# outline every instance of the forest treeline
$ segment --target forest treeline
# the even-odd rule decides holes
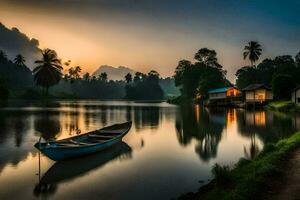
[[[71,67],[71,60],[62,64],[55,51],[46,48],[42,53],[42,59],[35,62],[36,66],[32,72],[25,64],[25,58],[20,54],[10,61],[4,51],[0,51],[0,94],[2,98],[11,98],[38,99],[46,96],[54,98],[72,98],[95,99],[122,99],[145,100],[160,100],[169,95],[178,95],[179,91],[175,86],[173,78],[161,78],[159,74],[155,71],[150,71],[147,75],[140,72],[133,74],[127,74],[123,80],[109,80],[109,75],[104,72],[97,76],[91,76],[88,72],[82,75],[80,66]],[[67,73],[63,74],[63,68],[68,69]],[[133,77],[131,82],[127,76]]]
[[[300,84],[300,52],[294,57],[290,55],[286,55],[278,56],[273,59],[268,58],[257,64],[256,63],[259,59],[262,53],[262,47],[257,41],[251,41],[243,48],[243,58],[250,61],[250,65],[239,68],[236,73],[236,82],[235,86],[242,89],[251,84],[263,84],[273,89],[274,99],[281,100],[290,99],[290,95],[293,89]],[[222,65],[218,61],[216,52],[217,51],[205,48],[201,48],[194,56],[195,61],[194,63],[188,60],[183,60],[179,61],[174,74],[175,84],[180,88],[181,96],[171,101],[178,103],[185,101],[196,101],[208,99],[208,90],[223,87],[234,86],[226,78],[226,70],[224,70]]]
[[[146,74],[139,72],[132,74],[128,73],[123,80],[114,81],[109,79],[108,75],[104,72],[97,77],[92,76],[88,73],[82,74],[80,66],[71,66],[71,61],[62,63],[55,51],[50,49],[44,49],[41,53],[41,59],[35,61],[35,67],[32,72],[25,64],[25,58],[19,54],[13,60],[9,60],[4,51],[0,51],[0,93],[1,97],[40,98],[47,96],[50,88],[50,96],[57,98],[111,99],[154,100],[160,100],[170,96],[180,96],[174,101],[181,102],[185,101],[190,102],[201,101],[208,98],[208,91],[216,88],[234,86],[226,77],[226,71],[218,60],[216,51],[208,48],[203,48],[198,50],[194,56],[195,62],[187,60],[180,60],[177,66],[173,77],[162,79],[158,72],[152,70]],[[276,100],[289,99],[291,91],[300,84],[300,52],[294,57],[290,55],[286,55],[278,56],[273,59],[269,58],[265,59],[256,65],[262,53],[262,47],[258,42],[252,41],[243,48],[243,57],[250,61],[250,65],[241,67],[236,73],[236,82],[235,86],[242,89],[251,84],[261,83],[272,88]],[[63,74],[63,68],[68,69],[67,73]]]

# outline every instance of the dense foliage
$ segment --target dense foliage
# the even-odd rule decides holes
[[[8,97],[9,92],[5,82],[0,76],[0,101],[7,99]]]
[[[8,88],[18,90],[23,90],[25,89],[33,86],[33,79],[31,70],[24,64],[21,65],[20,62],[15,62],[15,63],[9,60],[4,52],[0,50],[0,75]],[[17,57],[16,56],[15,61],[17,61]]]
[[[174,95],[178,94],[178,89],[175,87],[174,78],[160,78],[158,73],[154,71],[150,71],[148,75],[138,72],[134,78],[131,74],[127,74],[124,78],[124,80],[109,80],[109,76],[106,72],[100,73],[98,77],[92,76],[88,73],[81,75],[82,70],[80,66],[70,67],[71,60],[62,64],[54,51],[49,49],[45,49],[41,60],[35,61],[38,65],[34,70],[34,74],[25,64],[25,58],[19,54],[12,60],[14,61],[9,60],[5,52],[0,50],[0,74],[3,78],[3,87],[4,87],[12,91],[10,96],[14,98],[37,99],[44,98],[45,96],[44,92],[37,86],[41,86],[47,88],[52,87],[47,98],[73,98],[96,99],[124,99],[122,98],[151,100],[156,99],[163,99],[165,93],[169,95]],[[62,75],[62,66],[68,67],[67,73]],[[34,77],[37,84],[34,84]]]
[[[236,73],[237,78],[236,83],[237,87],[241,89],[251,84],[257,83],[261,83],[272,87],[274,94],[274,99],[285,99],[289,98],[291,90],[294,89],[295,86],[300,84],[300,51],[295,58],[289,55],[278,56],[273,59],[266,59],[264,60],[256,66],[246,66],[239,69]]]
[[[202,48],[196,53],[194,58],[197,60],[195,63],[187,60],[180,60],[176,68],[174,77],[176,86],[180,87],[182,98],[188,100],[192,100],[197,96],[202,99],[207,97],[207,93],[209,89],[227,86],[228,82],[225,77],[226,72],[218,62],[216,53],[214,50],[210,50],[206,48]]]
[[[139,72],[136,73],[133,79],[133,82],[130,82],[128,77],[124,77],[128,83],[125,88],[126,92],[126,97],[124,97],[128,99],[147,100],[160,100],[164,98],[164,93],[160,85],[159,84],[159,74],[155,71],[151,70],[147,75]]]

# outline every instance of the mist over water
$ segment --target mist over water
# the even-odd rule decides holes
[[[184,193],[197,190],[200,186],[208,182],[212,177],[210,170],[215,163],[226,164],[235,164],[242,156],[251,159],[262,149],[264,144],[278,140],[293,134],[296,130],[300,130],[300,116],[280,114],[263,110],[248,111],[240,109],[209,109],[196,106],[177,107],[166,103],[140,103],[121,101],[58,101],[49,103],[46,108],[43,104],[17,101],[9,103],[7,107],[0,109],[0,186],[0,199],[38,199],[42,197],[49,199],[85,199],[88,195],[90,199],[166,199],[175,198]],[[41,137],[48,140],[65,138],[100,128],[104,126],[129,120],[133,120],[133,126],[122,142],[109,150],[63,163],[56,163],[38,152],[33,146]]]

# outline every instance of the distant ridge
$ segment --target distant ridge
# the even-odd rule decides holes
[[[91,75],[96,77],[100,75],[101,73],[106,72],[109,80],[123,80],[126,74],[131,73],[133,77],[136,71],[133,70],[127,67],[123,66],[115,67],[107,65],[102,65]]]

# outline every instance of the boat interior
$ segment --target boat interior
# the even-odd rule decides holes
[[[79,147],[77,146],[91,145],[105,142],[121,135],[129,130],[130,126],[127,124],[119,124],[93,131],[89,132],[85,134],[61,140],[54,142],[48,143],[52,146]]]

